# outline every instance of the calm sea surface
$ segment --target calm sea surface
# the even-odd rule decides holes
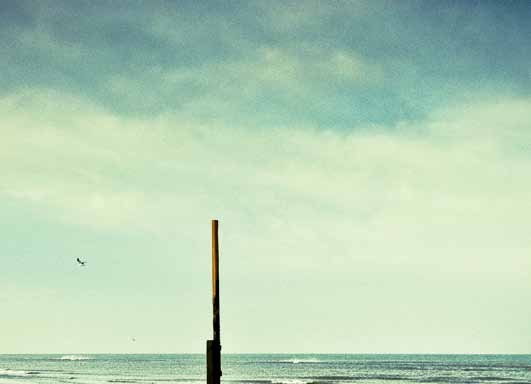
[[[531,383],[531,355],[319,355],[301,355],[258,354],[254,355],[222,355],[223,382],[228,383],[281,384],[326,383],[467,383]],[[205,355],[185,355],[0,355],[0,383],[205,383]]]

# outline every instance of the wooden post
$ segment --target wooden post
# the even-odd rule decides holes
[[[221,359],[220,355],[221,349],[220,338],[219,293],[219,253],[218,230],[218,220],[212,220],[212,289],[213,311],[213,340],[207,340],[207,384],[220,384],[220,379],[222,374],[221,369]]]
[[[218,220],[212,220],[212,287],[213,309],[213,337],[214,341],[220,342],[220,329],[219,306],[219,253],[218,230]]]

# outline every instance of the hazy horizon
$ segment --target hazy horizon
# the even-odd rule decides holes
[[[272,351],[386,353],[531,353],[531,65],[531,7],[529,2],[386,1],[290,2],[201,1],[91,2],[9,0],[0,2],[0,175],[0,353],[181,352],[204,353],[206,340],[212,336],[210,281],[210,219],[220,219],[221,309],[221,341],[224,353]],[[82,268],[75,258],[88,262]]]

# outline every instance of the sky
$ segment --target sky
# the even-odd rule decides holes
[[[531,23],[531,4],[524,1],[18,1],[0,1],[0,353],[203,353],[211,331],[210,219],[220,220],[221,338],[224,353],[271,352],[318,353],[531,353]],[[88,261],[85,268],[76,264],[77,258]]]

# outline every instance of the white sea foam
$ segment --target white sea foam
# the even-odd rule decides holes
[[[306,384],[309,382],[298,379],[273,379],[272,382],[272,384]]]
[[[322,362],[322,360],[314,359],[316,358],[300,359],[296,359],[296,358],[294,359],[282,360],[279,362],[284,363],[300,364],[303,363],[318,363]]]
[[[20,377],[36,374],[36,372],[24,371],[16,370],[4,369],[0,369],[0,377],[3,376],[7,376]]]
[[[59,360],[76,361],[85,360],[89,360],[93,359],[91,357],[76,355],[66,355],[56,359]]]

